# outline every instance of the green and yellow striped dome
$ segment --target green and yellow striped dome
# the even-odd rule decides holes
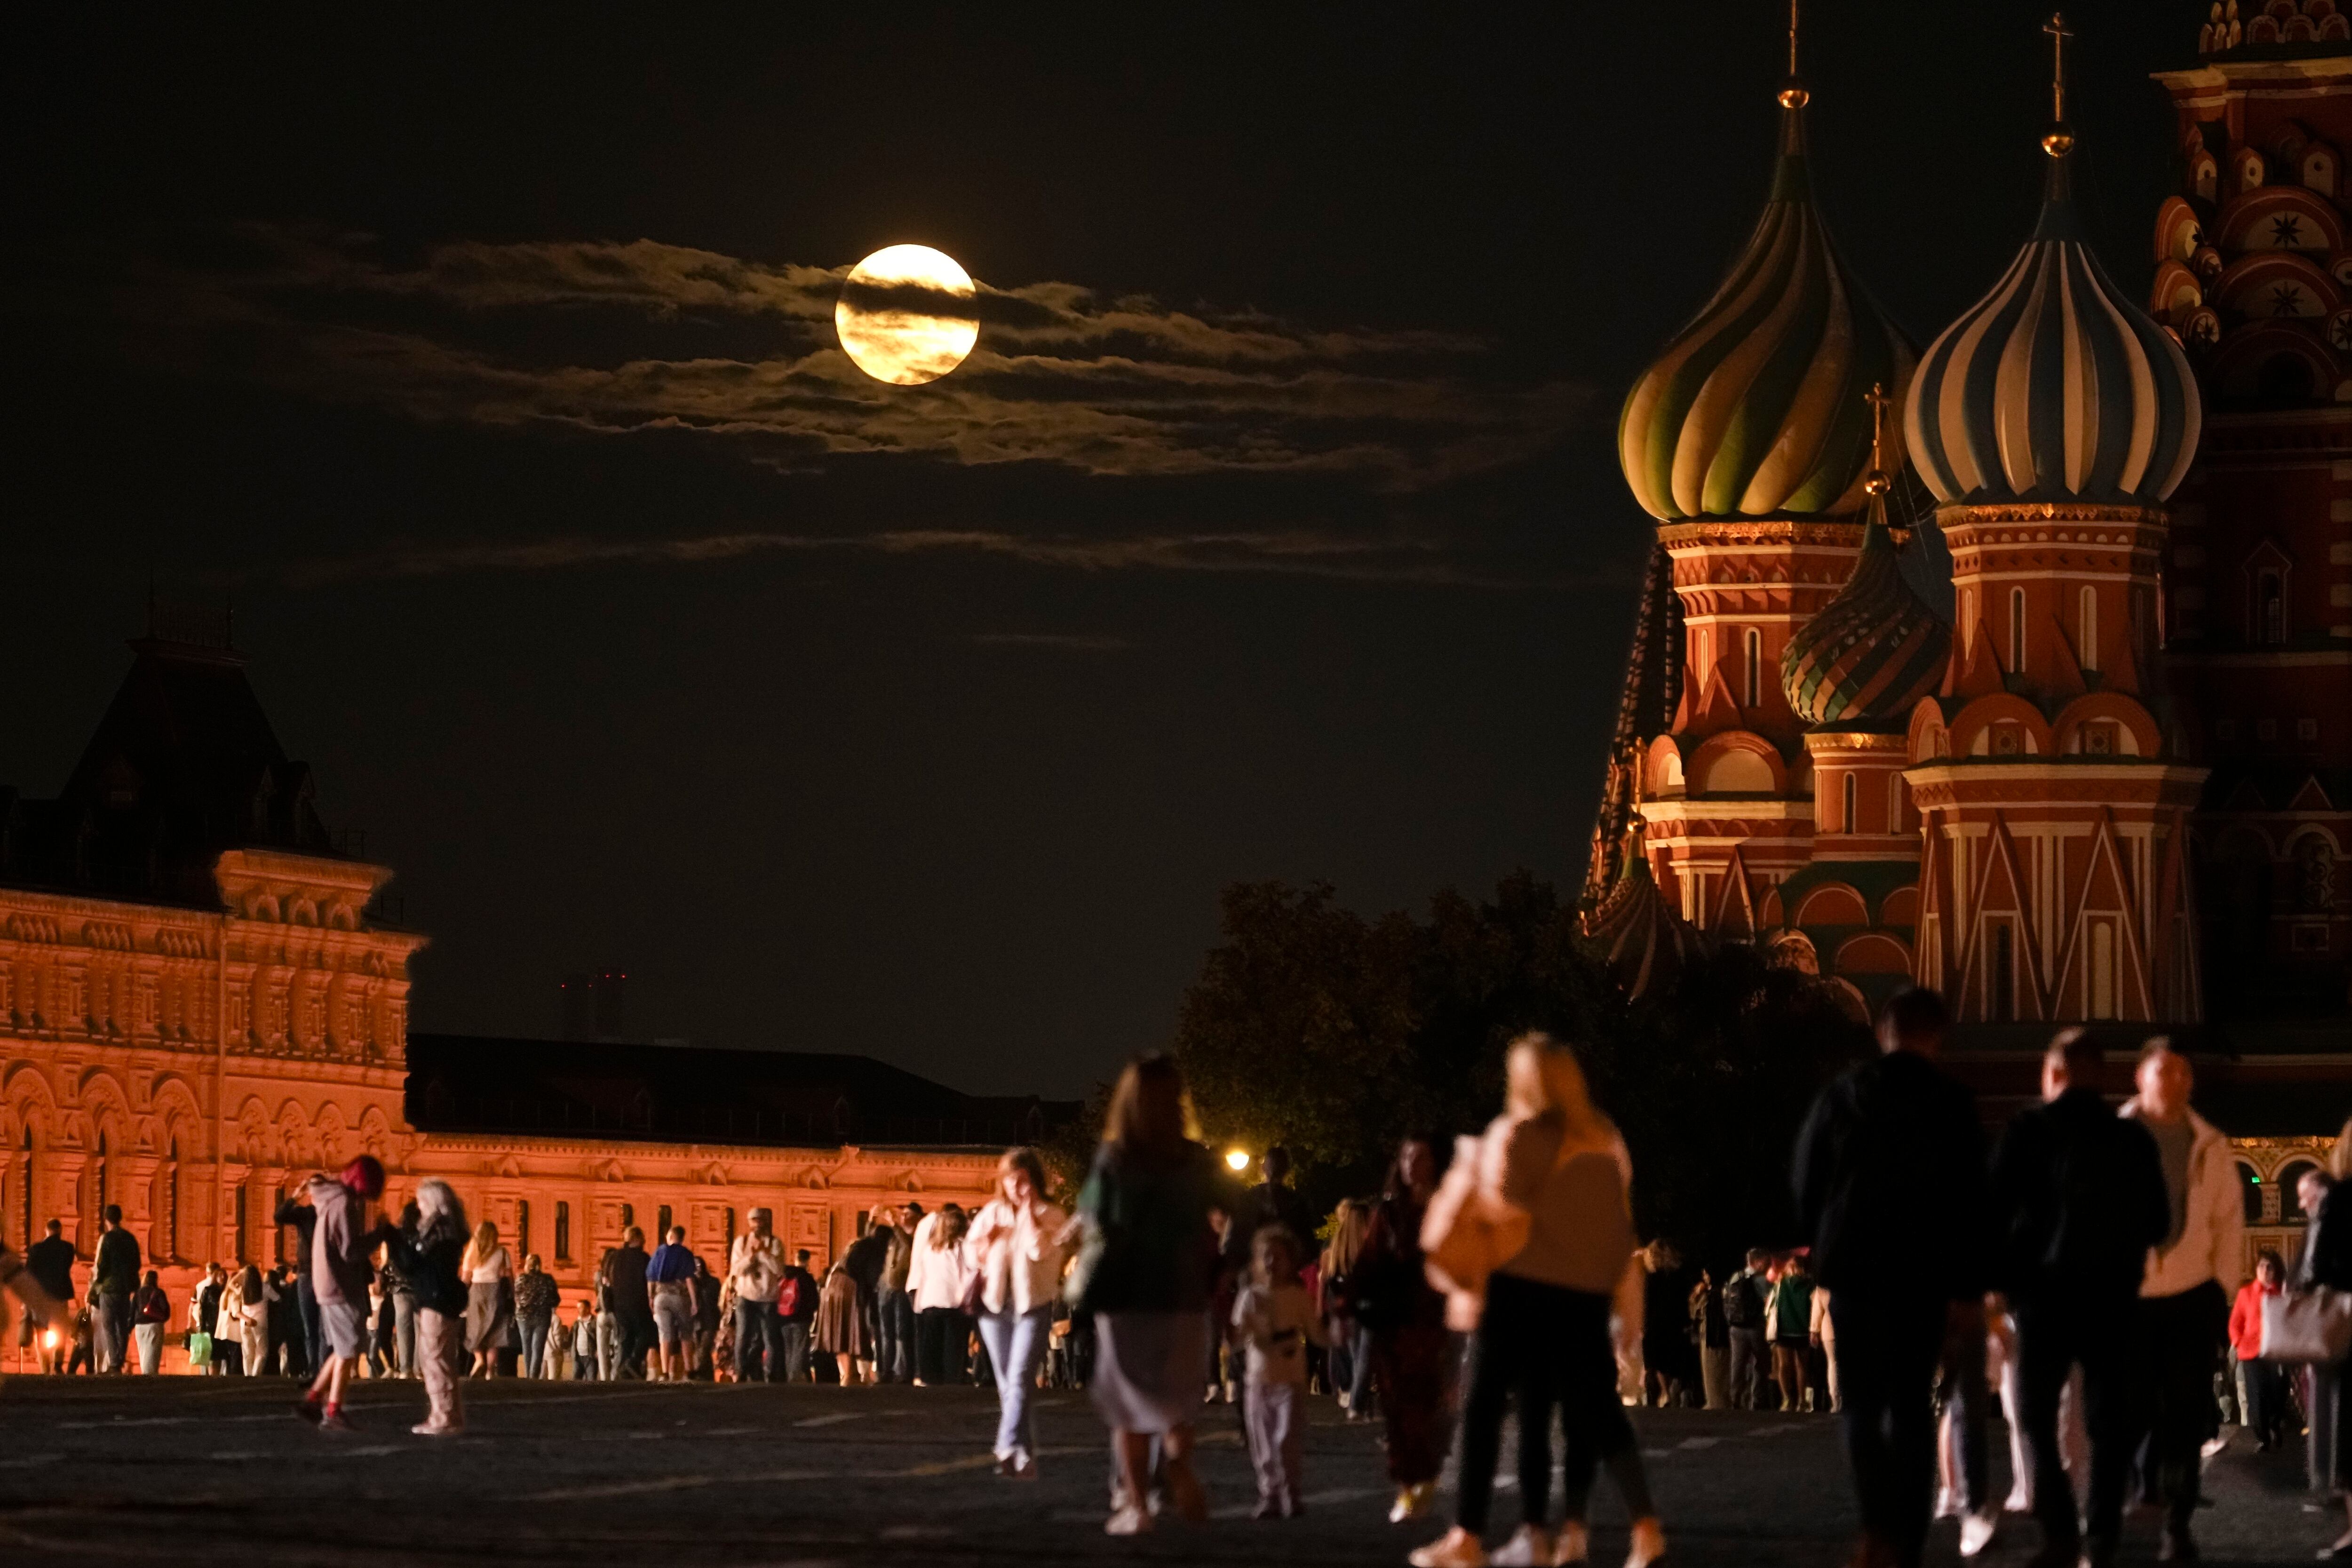
[[[1912,346],[1847,270],[1812,203],[1801,105],[1787,108],[1769,201],[1752,237],[1713,298],[1632,388],[1621,416],[1620,461],[1637,501],[1663,521],[1711,517],[1837,516],[1860,510],[1873,426],[1863,393],[1875,382],[1888,386],[1899,401],[1916,357]]]

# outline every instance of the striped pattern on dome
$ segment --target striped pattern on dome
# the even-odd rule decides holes
[[[1853,571],[1839,594],[1792,637],[1783,653],[1781,676],[1785,693],[1796,716],[1813,727],[1900,719],[1920,699],[1937,690],[1949,656],[1950,629],[1904,581],[1895,543],[1874,506]]]
[[[1621,415],[1620,462],[1635,499],[1653,515],[1666,521],[1701,517],[1841,515],[1859,510],[1871,445],[1871,420],[1859,395],[1875,382],[1900,390],[1916,358],[1911,346],[1846,269],[1813,204],[1805,158],[1801,107],[1785,110],[1782,145],[1768,205],[1748,243],[1713,297],[1632,388]]]
[[[1944,331],[1925,353],[1904,405],[1905,443],[1923,479],[1943,503],[2028,500],[2149,505],[2160,503],[2178,487],[2196,450],[2202,415],[2194,375],[2178,342],[2113,286],[2088,244],[2067,187],[2067,157],[2052,160],[2050,185],[2035,232],[1991,292]]]
[[[1582,919],[1584,934],[1601,947],[1603,962],[1632,1000],[1670,990],[1688,965],[1704,954],[1706,946],[1699,931],[1670,909],[1656,885],[1637,835],[1629,835],[1619,878],[1607,895]]]

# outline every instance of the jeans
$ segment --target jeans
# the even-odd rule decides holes
[[[1762,1408],[1762,1394],[1769,1364],[1769,1353],[1764,1332],[1760,1328],[1729,1328],[1729,1372],[1731,1402],[1735,1408],[1752,1410]]]
[[[1011,1455],[1032,1458],[1037,1449],[1030,1406],[1038,1364],[1045,1349],[1050,1327],[1050,1307],[1040,1307],[1024,1313],[982,1313],[977,1323],[993,1369],[1000,1405],[1000,1418],[993,1452],[1000,1459]]]
[[[782,1337],[774,1301],[751,1300],[739,1296],[736,1304],[737,1332],[735,1355],[738,1382],[783,1382],[783,1370],[779,1364]]]
[[[883,1382],[905,1382],[916,1375],[916,1318],[910,1294],[903,1289],[883,1289],[877,1294],[877,1375]]]
[[[780,1320],[779,1328],[782,1352],[784,1381],[794,1384],[809,1381],[809,1352],[813,1320],[804,1318]]]
[[[2083,1368],[2083,1398],[2091,1447],[2087,1524],[2093,1539],[2111,1545],[2118,1536],[2137,1426],[2136,1385],[2144,1372],[2134,1363],[2125,1330],[2138,1304],[2128,1296],[2107,1300],[2015,1302],[2020,1417],[2032,1469],[2034,1510],[2045,1542],[2063,1550],[2078,1539],[2075,1495],[2066,1476],[2059,1426],[2061,1396],[2076,1363]]]
[[[596,1379],[600,1369],[595,1331],[592,1325],[589,1335],[589,1342],[583,1350],[574,1330],[574,1352],[572,1373],[573,1381],[592,1381]]]
[[[1930,1520],[1936,1465],[1933,1378],[1944,1336],[1949,1304],[1939,1296],[1878,1300],[1841,1289],[1829,1302],[1840,1347],[1843,1431],[1864,1531],[1891,1551],[1896,1563],[1909,1568],[1918,1564]]]
[[[1349,1352],[1349,1414],[1360,1418],[1368,1415],[1373,1401],[1374,1376],[1371,1332],[1360,1324],[1353,1324],[1348,1335]]]
[[[2263,1445],[2274,1444],[2282,1434],[2288,1413],[2286,1367],[2275,1362],[2252,1360],[2240,1363],[2240,1371],[2244,1388],[2244,1425]]]
[[[519,1375],[527,1378],[543,1378],[550,1375],[545,1364],[551,1321],[544,1319],[518,1320],[522,1340],[522,1350]]]
[[[318,1303],[310,1277],[305,1273],[297,1276],[297,1300],[300,1338],[294,1350],[301,1358],[301,1367],[298,1375],[310,1375],[321,1365],[326,1348]]]
[[[90,1298],[92,1305],[92,1342],[95,1369],[99,1373],[129,1372],[127,1355],[131,1324],[130,1298],[126,1295],[93,1293]]]
[[[395,1371],[403,1376],[415,1377],[419,1372],[417,1354],[417,1304],[414,1294],[396,1290],[394,1294]]]
[[[617,1376],[621,1355],[623,1336],[617,1314],[610,1310],[600,1311],[596,1319],[598,1375],[601,1381],[614,1381]]]
[[[1632,1519],[1654,1513],[1634,1435],[1617,1390],[1617,1369],[1610,1334],[1610,1298],[1498,1273],[1493,1276],[1474,1343],[1464,1416],[1456,1522],[1474,1534],[1485,1533],[1505,1409],[1516,1398],[1519,1418],[1518,1468],[1524,1518],[1538,1528],[1547,1521],[1552,1473],[1550,1430],[1555,1405],[1566,1431],[1566,1518],[1583,1520],[1596,1459],[1608,1462]]]

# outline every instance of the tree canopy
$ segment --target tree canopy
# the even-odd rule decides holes
[[[1523,1031],[1541,1028],[1578,1048],[1599,1103],[1619,1122],[1634,1157],[1636,1215],[1645,1235],[1669,1235],[1697,1258],[1725,1258],[1749,1246],[1790,1243],[1788,1163],[1797,1127],[1820,1085],[1867,1049],[1867,1036],[1817,979],[1768,964],[1753,947],[1730,943],[1692,963],[1664,994],[1629,1001],[1551,886],[1520,872],[1479,902],[1447,889],[1431,900],[1425,918],[1401,911],[1369,920],[1341,907],[1329,885],[1234,884],[1223,895],[1222,938],[1183,997],[1173,1043],[1208,1137],[1257,1152],[1280,1142],[1299,1163],[1301,1185],[1319,1203],[1375,1189],[1390,1153],[1405,1132],[1475,1133],[1500,1108],[1504,1050]]]

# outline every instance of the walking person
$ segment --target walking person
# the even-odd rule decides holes
[[[2315,1168],[2305,1172],[2298,1184],[2297,1199],[2305,1214],[2313,1216],[2304,1249],[2297,1261],[2294,1284],[2299,1289],[2323,1287],[2338,1291],[2352,1290],[2352,1197],[2345,1181]],[[2346,1530],[2316,1555],[2323,1560],[2352,1560],[2352,1400],[2338,1396],[2327,1416],[2331,1428],[2323,1435],[2319,1415],[2311,1416],[2311,1447],[2319,1449],[2325,1436],[2330,1468],[2323,1478],[2345,1499]],[[2340,1374],[2341,1367],[2326,1369]]]
[[[1170,1500],[1181,1516],[1194,1522],[1207,1518],[1207,1498],[1192,1465],[1193,1434],[1210,1341],[1207,1311],[1219,1260],[1210,1215],[1220,1184],[1214,1159],[1191,1133],[1184,1082],[1173,1059],[1155,1054],[1129,1063],[1112,1093],[1099,1146],[1077,1204],[1084,1241],[1074,1276],[1075,1307],[1093,1314],[1098,1348],[1089,1394],[1113,1435],[1120,1482],[1105,1532],[1121,1537],[1150,1531],[1154,1521],[1147,1505],[1156,1437]]]
[[[1940,995],[1916,986],[1897,993],[1881,1012],[1877,1028],[1881,1055],[1840,1075],[1816,1100],[1799,1139],[1792,1184],[1800,1221],[1811,1237],[1817,1282],[1828,1289],[1840,1353],[1843,1429],[1864,1526],[1858,1563],[1913,1568],[1919,1563],[1930,1519],[1936,1468],[1932,1384],[1940,1360],[1958,1360],[1981,1380],[1982,1310],[1987,1268],[1985,1143],[1972,1095],[1937,1066],[1948,1017]],[[1998,1516],[1980,1495],[1969,1501],[1988,1540]],[[1974,1431],[1979,1484],[1986,1478],[1981,1424]],[[1810,1288],[1795,1305],[1801,1335],[1810,1314]]]
[[[520,1376],[535,1379],[553,1377],[551,1363],[551,1334],[561,1297],[553,1277],[545,1270],[541,1257],[534,1253],[526,1256],[522,1271],[513,1283],[514,1315],[521,1334]]]
[[[1307,1347],[1323,1338],[1322,1322],[1299,1279],[1298,1238],[1289,1226],[1276,1223],[1261,1226],[1252,1241],[1252,1268],[1236,1295],[1230,1321],[1234,1340],[1245,1350],[1244,1425],[1259,1490],[1254,1519],[1293,1518],[1303,1512],[1303,1436]]]
[[[686,1229],[674,1225],[648,1260],[646,1274],[657,1336],[655,1370],[649,1371],[649,1381],[685,1382],[688,1350],[694,1332],[694,1307],[692,1287],[698,1259],[686,1246]]]
[[[427,1436],[453,1436],[464,1429],[461,1381],[472,1289],[462,1263],[470,1243],[464,1209],[455,1192],[441,1179],[427,1177],[417,1184],[412,1219],[386,1240],[394,1262],[413,1287],[417,1303],[417,1364],[428,1402],[427,1419],[411,1427],[413,1434]]]
[[[1361,1199],[1348,1199],[1338,1205],[1332,1235],[1319,1262],[1327,1337],[1332,1352],[1329,1361],[1334,1389],[1351,1423],[1373,1419],[1376,1399],[1370,1329],[1354,1316],[1352,1283],[1373,1214],[1373,1205]],[[1283,1226],[1297,1244],[1298,1233],[1286,1224]]]
[[[1783,1410],[1794,1413],[1808,1409],[1808,1355],[1812,1344],[1811,1322],[1816,1285],[1801,1258],[1792,1255],[1781,1260],[1772,1289],[1771,1354],[1774,1378],[1780,1391]]]
[[[50,1321],[50,1332],[38,1332],[29,1314],[20,1320],[20,1344],[32,1343],[37,1349],[37,1361],[43,1373],[58,1373],[62,1361],[58,1332],[76,1310],[77,1297],[71,1274],[79,1258],[73,1244],[63,1237],[61,1221],[54,1217],[47,1220],[43,1238],[29,1245],[25,1252],[23,1269],[58,1308]]]
[[[2160,1544],[2168,1560],[2187,1560],[2196,1553],[2190,1527],[2198,1506],[2202,1446],[2219,1431],[2212,1387],[2218,1346],[2225,1340],[2231,1300],[2243,1276],[2242,1210],[2239,1178],[2226,1136],[2190,1109],[2194,1075],[2189,1060],[2158,1037],[2143,1047],[2136,1077],[2137,1093],[2121,1112],[2148,1131],[2158,1150],[2169,1206],[2168,1229],[2148,1259],[2141,1291],[2135,1348],[2152,1396],[2142,1406],[2147,1479],[2161,1489],[2167,1511]]]
[[[1663,1408],[1696,1402],[1701,1381],[1688,1310],[1689,1282],[1680,1251],[1666,1238],[1657,1238],[1637,1252],[1636,1267],[1641,1271],[1644,1300],[1642,1347],[1644,1378],[1643,1403]]]
[[[281,1353],[284,1371],[288,1376],[310,1376],[316,1369],[321,1351],[321,1331],[310,1272],[316,1219],[305,1184],[282,1196],[273,1216],[276,1226],[295,1230],[292,1272],[273,1281],[280,1306],[277,1314],[281,1326],[272,1334],[273,1347]]]
[[[102,1232],[97,1246],[89,1300],[92,1312],[97,1371],[101,1373],[127,1373],[132,1320],[131,1299],[139,1288],[142,1258],[138,1243],[123,1225],[121,1205],[110,1203],[103,1210]]]
[[[152,1376],[160,1373],[163,1340],[173,1313],[169,1298],[161,1287],[158,1270],[147,1269],[131,1303],[133,1335],[137,1348],[140,1374]]]
[[[736,1310],[735,1368],[739,1383],[782,1381],[778,1360],[782,1343],[778,1319],[778,1298],[785,1277],[782,1243],[772,1231],[772,1211],[763,1206],[750,1210],[748,1231],[736,1237],[730,1248],[729,1280],[733,1291]]]
[[[602,1269],[605,1299],[604,1324],[611,1329],[614,1358],[608,1378],[641,1379],[646,1375],[646,1363],[656,1338],[646,1275],[650,1262],[642,1228],[633,1225],[625,1229],[621,1245],[606,1254]]]
[[[973,1219],[965,1245],[979,1282],[979,1331],[987,1351],[999,1397],[1000,1417],[993,1450],[999,1474],[1015,1479],[1035,1479],[1037,1446],[1030,1404],[1046,1342],[1066,1252],[1061,1237],[1069,1215],[1045,1199],[1046,1178],[1043,1163],[1034,1149],[1010,1149],[999,1159],[996,1193]]]
[[[2263,1303],[2283,1292],[2285,1265],[2277,1251],[2265,1247],[2257,1257],[2254,1277],[2242,1287],[2231,1310],[2228,1333],[2243,1389],[2243,1426],[2255,1437],[2257,1452],[2269,1452],[2279,1446],[2289,1415],[2285,1365],[2262,1358]]]
[[[512,1311],[510,1253],[500,1242],[496,1224],[485,1218],[478,1225],[462,1255],[459,1267],[468,1287],[466,1343],[471,1358],[470,1376],[488,1379],[497,1375],[497,1355],[505,1340]]]
[[[964,1383],[965,1349],[971,1328],[961,1311],[970,1277],[962,1245],[968,1228],[961,1209],[950,1204],[922,1222],[913,1247],[908,1285],[915,1313],[917,1352],[914,1385],[933,1386]]]
[[[600,1377],[600,1339],[596,1307],[593,1299],[583,1298],[579,1304],[572,1329],[573,1359],[572,1375],[573,1381],[594,1381]]]
[[[1445,1453],[1452,1403],[1450,1339],[1444,1321],[1444,1300],[1426,1279],[1419,1234],[1437,1182],[1434,1151],[1429,1138],[1412,1134],[1402,1141],[1342,1289],[1348,1317],[1365,1331],[1381,1413],[1385,1425],[1387,1475],[1397,1489],[1390,1517],[1396,1524],[1424,1516],[1432,1505]]]
[[[1769,1255],[1760,1248],[1748,1251],[1743,1269],[1726,1281],[1722,1290],[1722,1306],[1728,1337],[1730,1395],[1734,1407],[1745,1410],[1759,1410],[1769,1371],[1769,1349],[1766,1330]]]
[[[1645,1469],[1620,1395],[1612,1319],[1629,1341],[1641,1332],[1642,1302],[1631,1211],[1631,1157],[1615,1125],[1592,1103],[1582,1069],[1570,1048],[1540,1033],[1515,1040],[1507,1056],[1506,1106],[1475,1147],[1473,1198],[1482,1215],[1526,1239],[1486,1279],[1465,1403],[1456,1523],[1445,1537],[1410,1554],[1415,1568],[1475,1568],[1487,1561],[1484,1544],[1506,1405],[1517,1402],[1519,1427],[1518,1476],[1525,1522],[1493,1561],[1505,1564],[1581,1562],[1589,1552],[1586,1511],[1596,1460],[1607,1462],[1633,1524],[1627,1568],[1645,1568],[1665,1552],[1665,1538],[1648,1489]],[[1565,1512],[1558,1541],[1547,1528],[1552,1467],[1550,1429],[1556,1406],[1566,1435]]]
[[[374,1156],[361,1155],[350,1162],[337,1178],[315,1173],[307,1184],[310,1212],[314,1215],[311,1280],[322,1339],[318,1372],[297,1413],[330,1433],[350,1430],[342,1414],[344,1392],[364,1356],[368,1335],[369,1287],[373,1274],[370,1258],[385,1237],[369,1223],[370,1206],[382,1194],[385,1173]]]

